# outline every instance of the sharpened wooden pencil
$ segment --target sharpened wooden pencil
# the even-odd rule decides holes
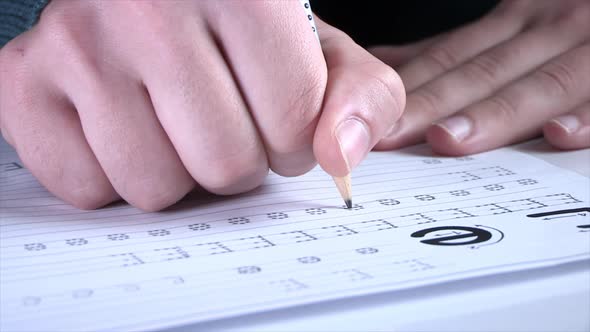
[[[348,209],[352,208],[351,183],[351,179],[350,174],[343,177],[333,177],[335,183],[345,203],[345,205]],[[311,25],[313,31],[318,41],[320,40],[317,28],[313,19],[313,14],[308,0],[300,0],[301,3],[306,11],[309,11],[307,17]]]
[[[346,206],[348,209],[352,208],[352,200],[351,183],[351,179],[350,174],[343,177],[333,177],[335,183],[344,201]]]

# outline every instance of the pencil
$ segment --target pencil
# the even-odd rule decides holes
[[[333,177],[335,183],[343,199],[345,204],[348,209],[352,208],[351,182],[350,174],[343,177]],[[300,0],[300,4],[301,3],[306,13],[307,18],[311,25],[312,30],[319,42],[320,41],[319,34],[314,21],[313,14],[311,7],[308,0]]]
[[[348,209],[352,208],[352,201],[351,184],[351,180],[350,175],[347,175],[343,177],[333,177],[335,183],[344,201],[346,206]]]

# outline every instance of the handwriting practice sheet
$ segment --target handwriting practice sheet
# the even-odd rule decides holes
[[[587,178],[507,148],[463,158],[433,157],[425,145],[394,152],[373,152],[353,173],[353,208],[346,210],[331,178],[318,167],[302,177],[284,178],[271,173],[263,186],[251,192],[227,198],[192,194],[166,212],[144,213],[121,202],[95,211],[80,211],[51,196],[33,177],[6,143],[0,142],[0,331],[149,330],[322,301],[340,299],[470,278],[590,259],[590,183]]]

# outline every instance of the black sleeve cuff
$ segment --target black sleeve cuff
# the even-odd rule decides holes
[[[2,47],[12,39],[21,33],[31,28],[37,21],[42,11],[49,1],[50,0],[0,0],[0,47]]]

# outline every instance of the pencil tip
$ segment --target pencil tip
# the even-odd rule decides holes
[[[333,177],[335,183],[341,196],[344,201],[346,205],[346,208],[351,209],[352,207],[351,183],[350,179],[350,175],[346,175],[348,176],[340,177]]]
[[[350,199],[346,199],[348,200],[345,200],[346,207],[349,209],[353,208],[352,207],[352,200]]]

